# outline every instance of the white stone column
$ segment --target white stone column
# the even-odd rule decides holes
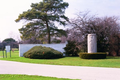
[[[87,39],[88,37],[87,41],[88,51],[88,53],[97,53],[97,39],[96,34],[88,34],[88,35]]]

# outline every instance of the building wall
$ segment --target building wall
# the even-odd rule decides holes
[[[35,46],[43,46],[52,48],[63,53],[64,51],[64,49],[63,49],[66,45],[66,43],[62,43],[60,44],[19,44],[19,56],[22,57],[23,57],[23,54]]]

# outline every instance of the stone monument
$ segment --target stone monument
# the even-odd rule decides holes
[[[96,34],[88,34],[88,38],[87,36],[88,40],[87,38],[88,49],[88,53],[97,53],[97,39]]]

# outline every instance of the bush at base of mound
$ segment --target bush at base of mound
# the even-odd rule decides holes
[[[79,53],[79,57],[83,59],[105,59],[107,55],[107,53],[101,53],[97,52],[99,53]]]
[[[62,58],[63,56],[63,54],[62,53],[58,51],[48,47],[36,46],[34,47],[28,51],[23,54],[23,55],[25,58],[38,59],[53,59]]]

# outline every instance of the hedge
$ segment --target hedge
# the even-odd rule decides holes
[[[79,57],[83,59],[105,59],[107,55],[107,53],[101,53],[97,52],[99,53],[79,53]]]

